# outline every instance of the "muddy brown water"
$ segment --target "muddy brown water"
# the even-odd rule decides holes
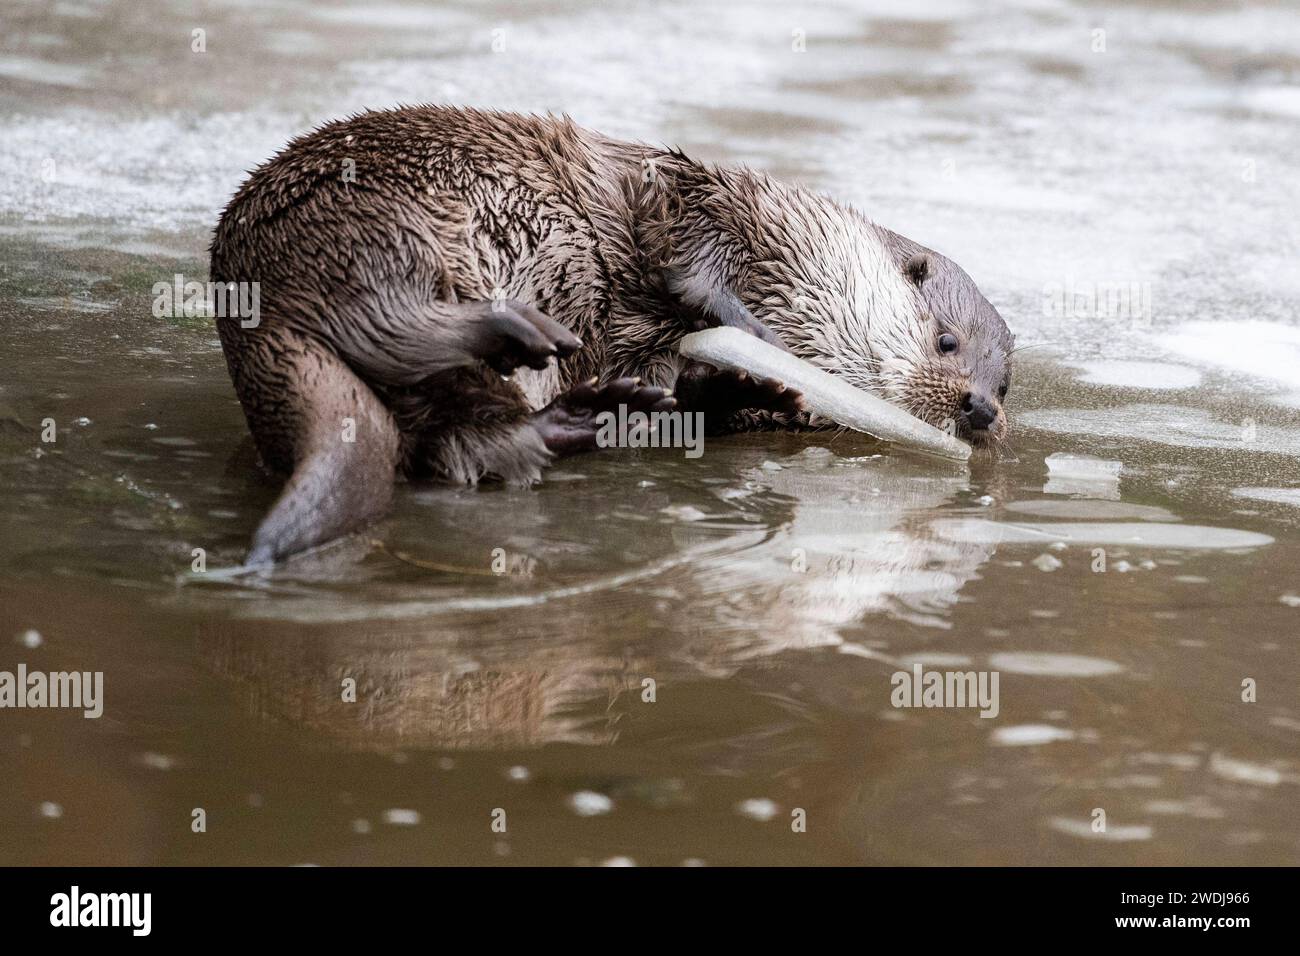
[[[6,863],[1271,864],[1300,862],[1300,663],[1300,340],[1295,269],[1300,42],[1286,8],[965,4],[729,5],[703,20],[692,5],[211,4],[197,17],[182,4],[110,2],[6,7],[0,61],[0,439],[0,670],[103,671],[104,714],[0,708],[0,862]],[[856,435],[751,435],[709,440],[699,460],[675,450],[610,452],[563,461],[540,489],[403,487],[392,515],[369,532],[266,576],[234,572],[276,485],[258,471],[212,328],[203,319],[153,317],[153,283],[204,275],[207,230],[246,170],[295,132],[353,109],[421,99],[560,111],[613,133],[676,142],[711,158],[748,162],[831,191],[966,265],[1029,348],[1018,356],[1008,450],[962,469],[908,456]],[[921,668],[999,673],[998,714],[892,706],[893,676]]]

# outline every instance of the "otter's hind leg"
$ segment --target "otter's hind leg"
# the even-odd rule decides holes
[[[400,442],[394,418],[371,390],[338,357],[320,343],[283,327],[243,330],[219,322],[230,369],[251,430],[266,465],[289,476],[279,496],[256,531],[246,563],[253,565],[270,563],[355,530],[380,517],[391,503]]]
[[[575,386],[538,411],[532,410],[519,387],[488,368],[478,367],[439,377],[431,390],[389,396],[404,437],[415,436],[408,446],[407,467],[411,475],[471,484],[490,477],[516,484],[533,484],[553,458],[596,449],[600,414],[625,406],[628,412],[666,412],[674,407],[675,401],[665,389],[643,385],[638,378],[620,378],[598,386],[595,379]]]
[[[405,472],[414,479],[429,479],[472,485],[485,478],[497,478],[513,484],[527,485],[536,482],[553,456],[531,422],[531,410],[518,386],[484,364],[442,373],[411,389],[384,389],[384,396],[395,417],[404,442],[403,458]]]

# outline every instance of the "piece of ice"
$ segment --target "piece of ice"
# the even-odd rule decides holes
[[[1152,838],[1154,832],[1152,827],[1148,825],[1109,826],[1101,830],[1095,829],[1091,821],[1059,817],[1054,817],[1049,822],[1052,828],[1062,833],[1082,838],[1116,842],[1144,841]]]
[[[156,752],[144,752],[135,759],[138,764],[147,768],[164,771],[172,769],[176,766],[176,762],[175,758]]]
[[[1272,544],[1274,539],[1268,535],[1236,529],[1166,523],[1052,522],[1003,523],[973,518],[936,519],[932,526],[938,535],[949,540],[973,543],[1006,544],[1029,544],[1062,541],[1077,545],[1121,545],[1190,550],[1252,548]]]
[[[388,824],[398,826],[410,826],[419,825],[422,816],[416,810],[404,808],[392,808],[385,811],[383,815],[384,821]]]
[[[1127,361],[1115,361],[1080,362],[1075,367],[1081,370],[1080,382],[1096,385],[1154,390],[1171,390],[1195,388],[1200,384],[1202,376],[1199,370],[1188,366],[1155,362]]]
[[[660,509],[660,512],[673,518],[684,521],[698,521],[707,518],[707,514],[699,509],[689,505],[682,505],[680,506],[670,506]]]
[[[1044,724],[1028,724],[1005,727],[993,731],[990,739],[993,744],[1004,746],[1034,746],[1059,741],[1070,741],[1076,738],[1073,731]]]
[[[1085,455],[1071,455],[1059,452],[1043,459],[1048,468],[1048,481],[1043,487],[1043,494],[1066,494],[1119,501],[1119,472],[1123,472],[1123,463]]]
[[[1241,487],[1233,490],[1231,495],[1241,498],[1288,505],[1300,507],[1300,489],[1294,488],[1250,487]]]
[[[1125,669],[1118,663],[1104,659],[1079,655],[1036,652],[1000,652],[989,656],[989,665],[996,671],[1034,676],[1059,677],[1081,677],[1104,676],[1120,673]]]
[[[607,795],[592,791],[580,791],[571,795],[569,802],[571,809],[579,816],[587,817],[601,815],[611,812],[614,806],[613,801]]]
[[[1209,364],[1254,377],[1268,379],[1288,387],[1300,387],[1300,330],[1291,325],[1260,320],[1230,321],[1203,320],[1182,323],[1177,330],[1159,337],[1160,347],[1192,360]]]
[[[1175,522],[1180,519],[1168,510],[1157,506],[1133,504],[1125,502],[1090,499],[1063,500],[1049,499],[1045,500],[1025,500],[1010,502],[1004,505],[1005,511],[1057,519],[1086,519],[1098,521],[1132,519]]]
[[[1062,562],[1052,555],[1044,553],[1033,560],[1032,564],[1041,571],[1046,572],[1050,572],[1058,569],[1062,566]]]
[[[733,328],[722,327],[689,334],[679,342],[679,351],[690,358],[776,380],[801,392],[805,408],[813,414],[830,419],[842,425],[909,448],[950,459],[967,461],[971,450],[969,446],[898,407],[753,336]]]
[[[1055,453],[1044,458],[1049,475],[1054,478],[1069,478],[1102,481],[1118,480],[1122,467],[1122,462],[1102,459],[1090,456]]]
[[[778,809],[774,801],[767,798],[751,798],[742,801],[736,805],[736,811],[741,815],[757,821],[764,822],[769,821],[777,815]]]
[[[1236,782],[1250,783],[1265,786],[1275,786],[1282,781],[1282,774],[1275,768],[1229,757],[1217,752],[1210,757],[1209,769],[1219,777]]]

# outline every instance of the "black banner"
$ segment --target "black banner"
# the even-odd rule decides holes
[[[398,939],[487,930],[491,944],[515,934],[553,937],[557,924],[656,934],[668,929],[716,931],[724,926],[729,937],[766,936],[775,919],[792,930],[849,930],[861,934],[895,934],[909,925],[926,944],[951,938],[982,942],[1058,939],[1131,937],[1144,944],[1204,938],[1228,945],[1262,931],[1273,935],[1291,922],[1296,871],[1285,869],[747,869],[536,870],[526,869],[229,869],[52,868],[4,871],[0,906],[8,940],[74,938],[80,943],[155,941],[209,943],[290,934],[297,942]]]

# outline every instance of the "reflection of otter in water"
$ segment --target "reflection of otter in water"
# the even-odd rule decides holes
[[[497,656],[489,650],[473,655],[456,649],[482,638],[482,622],[439,622],[436,633],[396,633],[373,639],[358,639],[352,629],[272,625],[263,627],[206,625],[200,630],[200,642],[210,667],[234,682],[246,707],[258,717],[282,720],[360,749],[384,751],[403,748],[510,749],[560,742],[586,744],[610,743],[616,734],[611,715],[591,706],[594,700],[610,700],[633,680],[623,673],[623,662],[580,643],[577,648],[547,648],[525,638],[509,655]],[[349,693],[348,681],[355,681],[355,693]]]
[[[903,457],[849,462],[812,447],[779,471],[756,467],[747,472],[751,483],[795,500],[790,519],[765,547],[725,558],[704,560],[698,583],[705,596],[730,601],[738,619],[762,621],[747,655],[776,653],[784,649],[838,643],[838,629],[879,613],[923,624],[941,624],[943,615],[994,549],[989,544],[952,542],[933,534],[929,524],[935,510],[969,485],[964,470],[936,474],[933,462],[921,464]]]
[[[471,483],[489,475],[527,484],[557,455],[596,447],[596,414],[622,405],[646,411],[671,408],[673,387],[684,408],[732,428],[788,421],[797,404],[777,383],[752,381],[697,365],[686,369],[674,346],[692,328],[730,324],[763,337],[976,442],[1002,437],[1011,338],[1000,316],[956,264],[823,197],[746,170],[709,167],[674,151],[608,139],[565,120],[421,106],[367,114],[328,125],[295,141],[252,175],[224,210],[210,249],[213,282],[258,282],[261,308],[255,326],[224,317],[217,324],[232,379],[265,463],[291,477],[254,539],[250,563],[273,561],[366,524],[388,508],[395,474]]]
[[[507,607],[374,623],[373,614],[362,637],[351,623],[286,624],[282,621],[251,620],[206,629],[201,643],[213,669],[233,679],[256,714],[288,721],[361,749],[424,748],[510,749],[555,742],[612,743],[621,711],[634,703],[644,678],[681,683],[725,675],[754,660],[836,642],[839,630],[878,613],[929,623],[939,619],[990,552],[990,545],[945,542],[928,533],[927,515],[965,486],[962,477],[935,477],[932,464],[905,459],[845,460],[816,449],[785,459],[781,470],[763,469],[764,453],[749,448],[729,451],[743,483],[696,489],[689,499],[698,510],[738,527],[729,533],[713,521],[637,523],[641,553],[686,558],[656,574],[601,589],[599,571],[583,576],[588,594]],[[565,521],[556,497],[529,496],[531,509],[517,530],[526,535]],[[559,590],[543,573],[512,594],[536,594]],[[357,681],[357,704],[342,701],[342,680]],[[735,518],[760,515],[769,534]],[[801,548],[806,571],[794,569]],[[676,489],[665,500],[683,501]]]

